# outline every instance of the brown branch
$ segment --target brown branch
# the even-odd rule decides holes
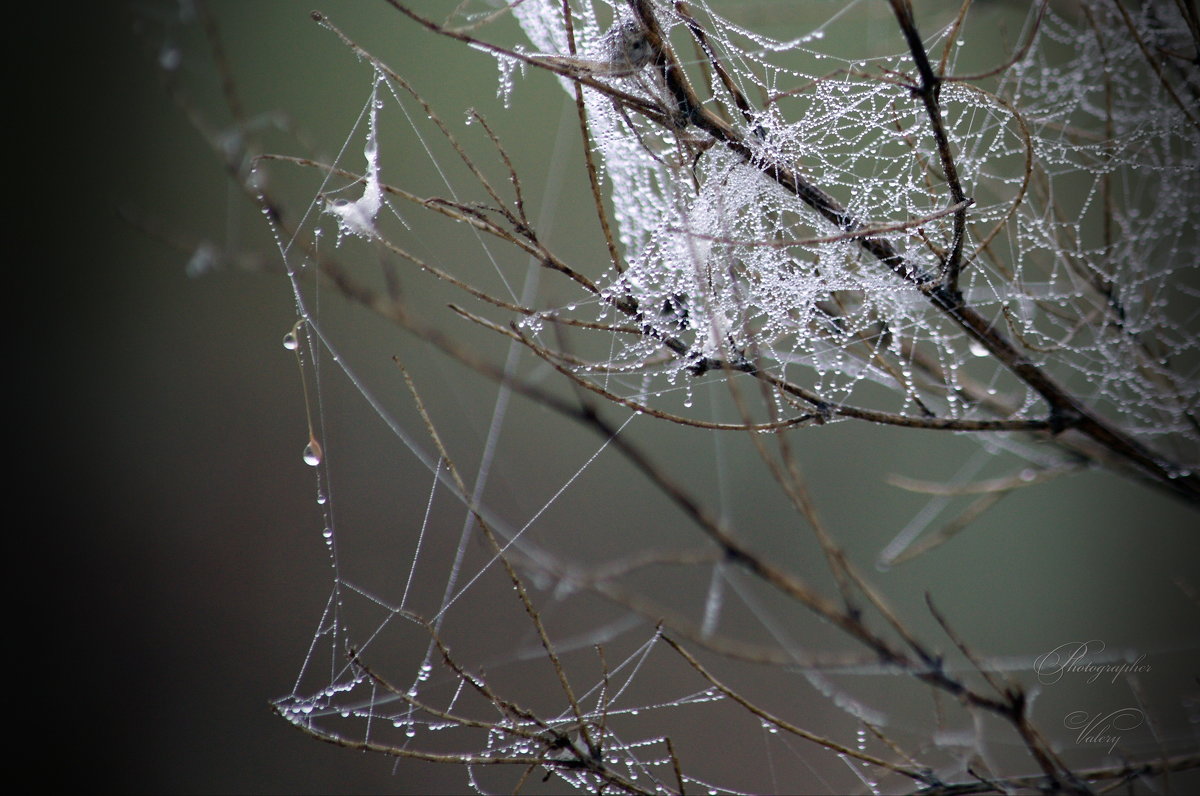
[[[580,728],[580,733],[586,743],[588,754],[586,759],[576,751],[583,764],[590,768],[594,767],[603,768],[603,760],[596,741],[593,737],[556,650],[523,581],[505,554],[505,546],[501,545],[490,525],[484,518],[472,500],[468,507],[497,559],[501,562],[521,602],[535,629],[559,682],[560,687]],[[446,449],[411,377],[397,361],[418,411],[461,496],[468,496],[466,487]],[[443,654],[448,660],[449,654],[443,649]],[[476,678],[469,678],[473,683]]]
[[[1163,88],[1190,124],[1200,132],[1200,118],[1194,113],[1194,106],[1187,104],[1177,93],[1164,72],[1161,64],[1149,50],[1132,18],[1119,0],[1111,0],[1121,16],[1133,39],[1141,51],[1146,61],[1151,67]]]
[[[907,0],[890,0],[895,16],[912,54],[920,79],[919,85],[911,87],[912,92],[920,98],[925,107],[946,181],[950,191],[953,204],[960,207],[955,213],[953,238],[950,254],[943,264],[942,286],[950,295],[961,297],[958,287],[965,233],[967,198],[964,193],[943,121],[940,105],[941,76],[934,73],[926,51],[916,28],[911,6]]]
[[[842,755],[900,774],[914,781],[929,785],[941,784],[939,780],[927,771],[896,764],[851,748],[797,726],[754,703],[718,679],[701,664],[694,656],[668,635],[664,634],[662,638],[670,646],[699,674],[714,687],[757,717],[779,729]]]

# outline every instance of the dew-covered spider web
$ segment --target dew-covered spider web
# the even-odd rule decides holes
[[[605,371],[632,371],[674,383],[693,359],[736,359],[748,350],[832,401],[853,403],[867,381],[890,392],[895,411],[948,417],[1033,416],[1045,409],[1031,390],[1013,385],[980,344],[931,309],[927,297],[864,254],[858,242],[762,173],[773,164],[793,166],[838,200],[848,213],[892,243],[910,268],[936,274],[953,243],[953,220],[927,117],[904,83],[913,70],[903,54],[857,60],[832,57],[820,49],[824,27],[790,41],[773,39],[710,14],[704,21],[707,47],[720,54],[726,71],[708,70],[706,91],[734,108],[733,91],[759,102],[728,120],[754,152],[751,159],[650,123],[640,124],[607,97],[588,92],[589,114],[628,267],[598,280],[613,302],[631,295],[645,308],[656,333],[627,338]],[[988,90],[967,82],[945,83],[939,97],[949,140],[970,206],[961,286],[966,302],[1022,343],[1025,356],[1079,391],[1083,400],[1191,462],[1196,460],[1196,341],[1190,300],[1196,290],[1198,165],[1195,70],[1178,101],[1152,71],[1135,69],[1145,46],[1160,46],[1188,32],[1178,10],[1146,8],[1140,21],[1150,45],[1129,34],[1116,10],[1100,5],[1084,24],[1049,13],[1040,23],[1038,43]],[[560,9],[553,4],[523,3],[513,10],[538,51],[566,52]],[[622,80],[621,88],[663,103],[663,86],[645,68]],[[931,53],[948,49],[944,70],[954,75],[966,40],[948,41],[943,34],[926,36]],[[661,357],[661,338],[680,338],[689,350],[654,369],[645,366]],[[585,11],[578,38],[584,43],[603,39],[601,23]],[[777,64],[798,50],[811,54],[816,71]],[[687,19],[664,14],[665,24],[686,27]],[[645,395],[644,382],[631,381],[634,396]]]
[[[1031,368],[1186,477],[1197,461],[1200,76],[1181,53],[1196,44],[1182,5],[976,8],[961,22],[952,8],[916,15],[924,47],[938,72],[971,78],[941,83],[936,96],[947,143],[939,148],[909,50],[887,3],[743,4],[653,2],[656,23],[718,137],[681,103],[626,3],[572,0],[569,28],[560,1],[467,2],[429,18],[459,38],[439,40],[473,69],[476,111],[437,100],[438,81],[392,71],[385,52],[353,50],[354,31],[328,26],[362,62],[362,108],[330,161],[269,155],[256,174],[297,304],[297,323],[284,340],[299,362],[310,425],[304,460],[313,466],[331,575],[327,604],[280,715],[308,732],[349,747],[461,766],[464,787],[490,791],[902,792],[938,782],[1040,775],[1019,737],[994,716],[968,709],[849,637],[833,620],[849,587],[829,564],[831,547],[809,533],[808,498],[763,446],[855,419],[972,431],[971,423],[996,423],[948,477],[959,486],[984,475],[1030,482],[1108,462],[1087,439],[1021,435],[1051,415]],[[985,650],[985,670],[1045,691],[1053,744],[1069,766],[1093,768],[1196,745],[1177,699],[1154,728],[1130,723],[1115,746],[1073,744],[1055,709],[1081,696],[1038,681],[1039,641]],[[894,563],[933,524],[945,500],[923,498],[912,513],[844,543],[866,562]],[[1019,354],[1009,360],[929,294],[954,262],[962,303]],[[832,606],[825,617],[734,551],[755,550]],[[275,180],[303,180],[306,209],[293,224],[271,213]],[[919,596],[934,585],[913,583],[903,628],[941,633]],[[1096,665],[1121,666],[1144,654],[1115,642],[1090,652]],[[1118,702],[1156,712],[1165,703],[1113,678]],[[868,491],[855,474],[834,489],[843,504]],[[590,157],[585,159],[575,92],[580,83]],[[962,655],[945,669],[982,682]],[[905,637],[888,617],[874,617],[884,636]]]

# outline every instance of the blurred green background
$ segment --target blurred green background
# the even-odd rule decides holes
[[[35,530],[16,539],[14,611],[29,631],[14,640],[20,667],[38,686],[7,688],[19,726],[59,764],[41,773],[43,783],[141,792],[456,792],[466,789],[463,771],[362,756],[311,741],[271,714],[267,701],[289,692],[327,596],[329,573],[311,471],[300,460],[307,433],[299,373],[279,341],[296,320],[291,292],[281,275],[222,267],[195,279],[184,268],[202,240],[273,264],[275,247],[254,208],[230,187],[219,163],[163,87],[160,15],[179,11],[173,4],[79,4],[18,21],[25,51],[9,65],[20,116],[9,118],[20,149],[10,226],[34,232],[9,256],[23,325],[37,332],[13,391],[33,415],[15,422],[31,467],[32,517],[13,522]],[[1180,650],[1194,659],[1200,614],[1173,583],[1197,575],[1196,514],[1155,493],[1104,474],[1090,474],[1012,496],[944,553],[879,578],[903,608],[916,610],[927,587],[980,648],[990,653],[1036,654],[1066,641],[1101,638],[1112,646]],[[369,70],[309,19],[310,2],[212,2],[247,113],[278,112],[327,158],[341,147],[369,91]],[[496,74],[489,58],[433,39],[381,3],[341,0],[318,4],[338,25],[417,84],[436,88],[443,115],[458,125],[467,106],[485,107],[517,158],[531,164],[530,186],[548,185],[564,94],[548,79],[529,80],[508,119],[495,100]],[[822,512],[852,543],[865,567],[923,503],[878,481],[887,472],[948,479],[975,447],[965,440],[840,423],[797,440]],[[179,32],[180,74],[198,109],[223,125],[211,62],[194,30]],[[406,466],[403,452],[360,404],[333,396],[346,435],[397,468]],[[550,240],[586,251],[596,231],[571,225],[589,216],[579,172],[557,208]],[[353,315],[375,350],[381,380],[397,351],[433,381],[444,365],[423,361],[420,347]],[[1167,724],[1177,726],[1194,683],[1185,664],[1145,677]],[[658,445],[664,456],[709,461],[711,441],[667,431]],[[429,476],[396,474],[395,511],[421,512]],[[546,444],[535,415],[515,415],[511,462]],[[579,496],[605,539],[605,489],[619,495],[625,487],[600,484]],[[486,432],[488,396],[477,407],[462,407],[464,440]],[[383,465],[365,454],[333,473],[348,485]],[[780,3],[747,5],[746,23],[779,20]],[[563,442],[567,463],[595,441]],[[519,115],[539,103],[549,109],[546,124]],[[352,139],[347,164],[357,169],[362,139]],[[437,406],[455,400],[430,386]]]

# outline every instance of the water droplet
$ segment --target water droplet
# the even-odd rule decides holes
[[[306,446],[303,453],[303,461],[310,466],[317,466],[321,463],[322,457],[322,450],[318,442],[312,438]]]
[[[296,332],[296,328],[294,328],[286,334],[283,339],[283,347],[288,350],[294,351],[298,348],[299,342],[298,337]]]

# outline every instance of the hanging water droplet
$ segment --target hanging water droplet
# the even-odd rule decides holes
[[[283,347],[288,350],[293,351],[298,348],[299,342],[295,326],[283,337]]]
[[[317,466],[321,463],[322,457],[322,451],[318,442],[312,438],[306,446],[303,453],[303,459],[306,464],[310,466]]]

